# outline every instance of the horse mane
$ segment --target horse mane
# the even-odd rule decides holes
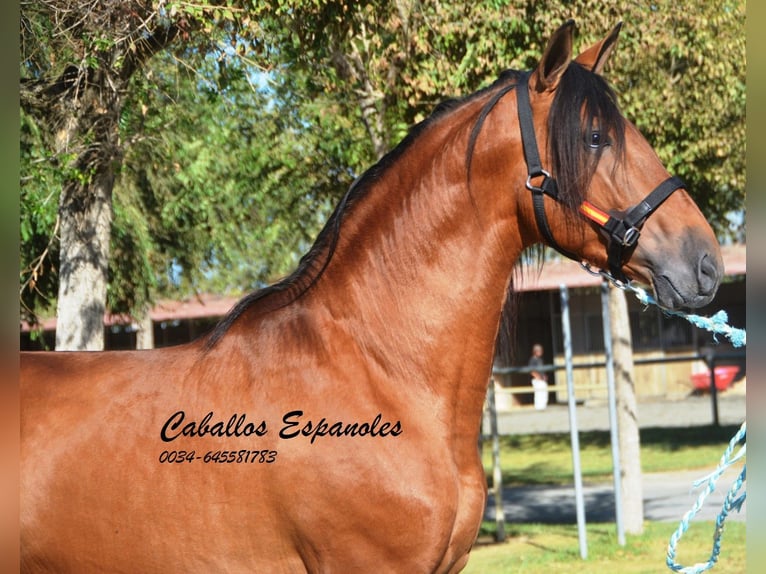
[[[507,81],[507,74],[502,74],[492,85],[463,98],[449,98],[439,103],[434,109],[430,116],[411,127],[406,137],[392,150],[354,181],[341,199],[317,237],[311,248],[301,259],[295,270],[285,278],[275,283],[245,295],[218,323],[209,334],[206,341],[206,346],[209,350],[221,339],[239,317],[249,310],[255,308],[264,313],[281,308],[297,300],[309,290],[321,276],[332,258],[338,239],[342,220],[353,208],[360,198],[364,197],[381,175],[395,163],[430,126],[469,102],[473,101]]]
[[[482,108],[469,136],[466,158],[467,176],[470,184],[470,167],[476,141],[487,117],[500,99],[515,88],[520,71],[506,70],[490,85],[463,98],[448,99],[438,104],[430,116],[412,127],[405,138],[391,151],[352,183],[319,233],[315,242],[292,273],[276,283],[247,294],[220,320],[207,337],[205,347],[209,350],[225,335],[237,319],[247,311],[255,308],[261,314],[281,308],[299,299],[319,280],[332,259],[338,240],[342,221],[360,199],[365,196],[382,174],[392,166],[430,126],[467,104],[493,92],[492,96]],[[584,197],[598,160],[596,154],[589,154],[583,140],[581,112],[584,104],[586,114],[585,125],[590,126],[597,122],[603,132],[607,126],[621,150],[624,139],[623,126],[612,90],[600,77],[573,63],[563,75],[552,106],[549,121],[549,143],[553,157],[552,173],[556,174],[564,203],[574,213]],[[589,167],[583,172],[583,164]]]

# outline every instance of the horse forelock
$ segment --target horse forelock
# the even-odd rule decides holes
[[[618,158],[618,165],[624,156],[625,132],[625,121],[618,108],[614,91],[601,76],[588,70],[576,62],[572,62],[561,77],[548,117],[548,144],[551,160],[550,170],[557,182],[560,200],[574,215],[584,199],[604,148],[590,149],[587,140],[592,130],[599,130],[604,137],[608,137],[611,146]]]

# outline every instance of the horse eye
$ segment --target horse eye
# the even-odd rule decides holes
[[[591,148],[597,148],[601,146],[602,144],[600,132],[596,131],[592,131],[594,132],[591,132],[590,140],[589,144]]]

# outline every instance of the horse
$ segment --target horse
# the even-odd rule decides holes
[[[441,105],[386,156],[352,184],[293,273],[277,283],[243,297],[209,334],[182,346],[145,351],[24,353],[21,357],[21,563],[23,572],[272,572],[459,572],[466,564],[485,510],[486,482],[478,450],[480,423],[503,308],[512,286],[515,265],[525,248],[545,243],[618,281],[635,281],[653,289],[657,301],[669,309],[700,307],[712,301],[721,280],[724,263],[714,233],[678,178],[670,176],[647,141],[618,109],[616,95],[601,73],[618,39],[620,23],[599,42],[573,55],[574,23],[569,20],[552,32],[539,63],[531,71],[507,71],[485,89]]]

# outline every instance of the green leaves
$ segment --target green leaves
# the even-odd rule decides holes
[[[42,136],[34,121],[28,115],[21,113],[20,163],[22,168],[20,187],[20,222],[21,244],[20,292],[21,318],[31,323],[35,321],[33,310],[49,308],[57,287],[56,267],[58,248],[56,232],[58,202],[62,179],[57,159],[47,154],[41,140]]]
[[[171,58],[158,59],[153,70],[162,82],[143,92],[141,105],[146,109],[144,133],[125,157],[126,167],[116,189],[125,190],[124,197],[139,197],[157,258],[152,269],[156,289],[163,294],[207,290],[239,292],[257,287],[291,270],[326,216],[332,202],[325,200],[329,195],[342,192],[353,178],[335,158],[343,155],[343,138],[326,136],[335,124],[331,111],[322,102],[293,100],[292,83],[282,80],[259,90],[255,86],[269,84],[241,67],[237,59],[229,59],[224,67],[211,57],[201,63],[196,74],[188,74]],[[290,108],[282,109],[282,98],[291,98]],[[198,98],[198,87],[205,84],[205,98]]]
[[[655,147],[667,166],[687,182],[689,190],[717,231],[723,236],[729,236],[726,214],[744,209],[745,169],[745,97],[744,2],[732,1],[723,3],[698,2],[682,11],[675,10],[667,3],[661,3],[651,17],[641,19],[640,31],[627,26],[622,29],[629,45],[627,50],[622,37],[609,76],[618,88],[623,109]]]
[[[528,69],[535,65],[553,28],[572,17],[578,24],[577,46],[585,49],[621,20],[626,23],[605,74],[617,90],[622,109],[648,138],[670,170],[685,179],[693,195],[721,235],[729,233],[726,213],[744,209],[745,93],[744,0],[700,0],[681,9],[669,1],[616,5],[596,0],[441,2],[352,2],[348,0],[207,0],[158,4],[135,0],[108,0],[98,11],[91,2],[54,0],[43,4],[26,3],[22,10],[22,76],[32,79],[56,78],[67,65],[89,62],[93,71],[112,66],[112,79],[131,70],[131,58],[172,29],[178,32],[169,48],[140,63],[121,99],[118,124],[124,162],[114,191],[110,307],[128,310],[159,296],[191,291],[247,291],[290,271],[310,244],[331,209],[350,183],[447,97],[463,96],[492,82],[506,68]],[[67,178],[73,178],[71,158],[49,151],[57,126],[22,115],[22,285],[35,274],[35,290],[25,289],[23,303],[33,309],[55,294],[56,239],[54,234],[59,191]],[[60,30],[52,8],[82,11],[74,26]]]

